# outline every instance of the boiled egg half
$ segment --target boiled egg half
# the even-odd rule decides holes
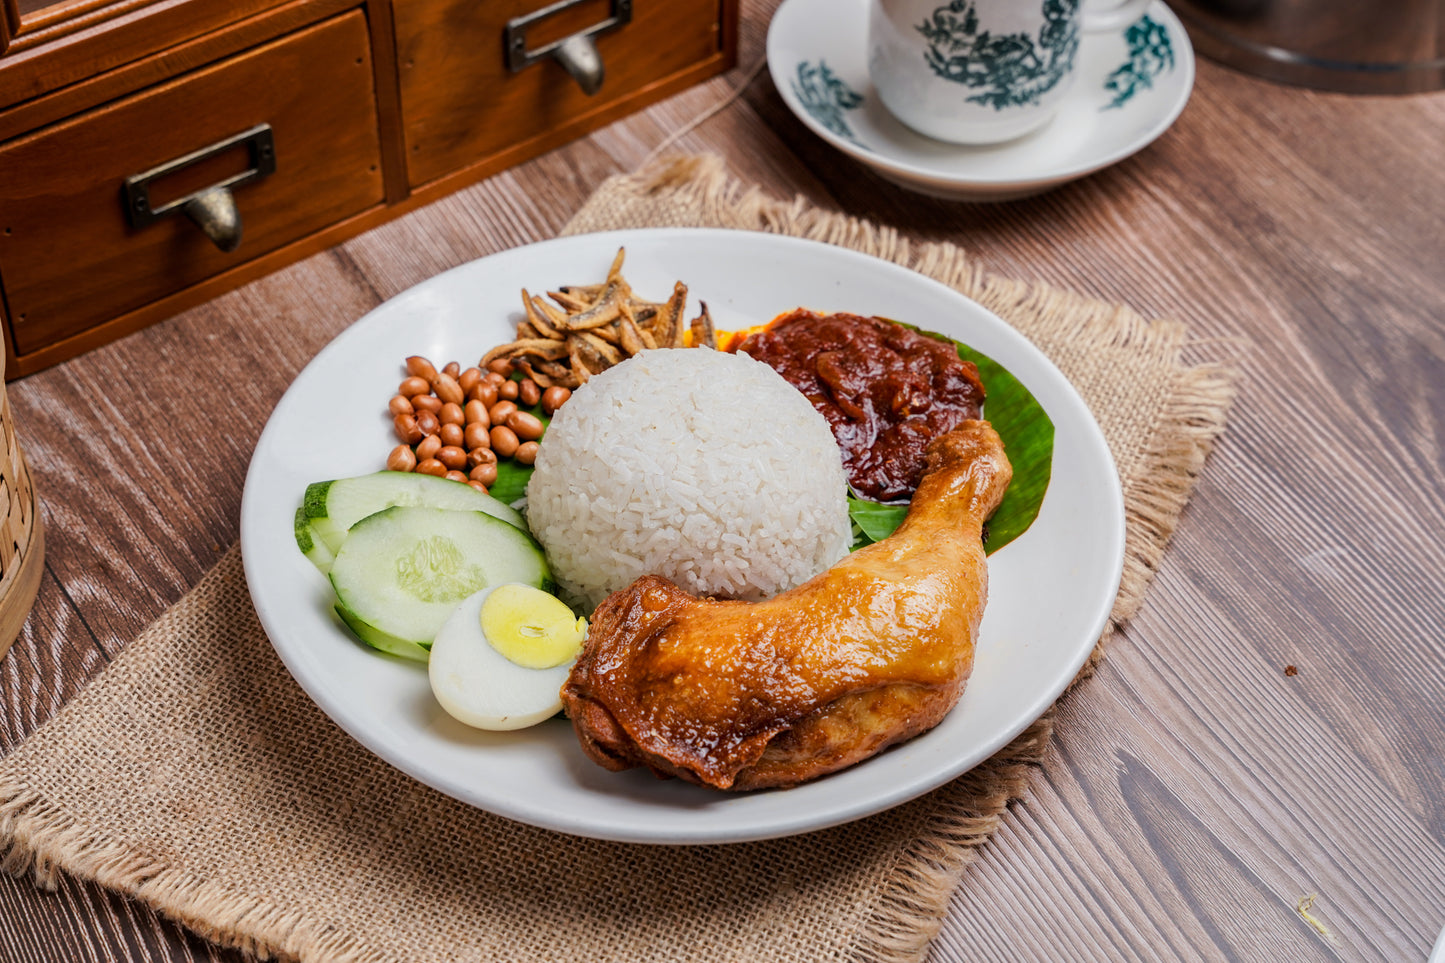
[[[534,725],[556,714],[562,706],[560,691],[586,639],[587,619],[576,617],[560,599],[535,587],[518,583],[508,583],[486,588],[463,600],[437,633],[430,652],[429,677],[434,696],[447,713],[466,725],[489,730],[512,730]]]

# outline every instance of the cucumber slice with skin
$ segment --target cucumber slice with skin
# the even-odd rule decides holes
[[[313,528],[310,519],[306,518],[304,506],[299,506],[294,519],[294,536],[301,551],[323,574],[328,574],[334,558],[334,552]]]
[[[380,651],[406,659],[425,663],[429,661],[429,648],[414,642],[405,640],[381,631],[365,622],[339,603],[334,607],[337,614],[359,639],[368,645]]]
[[[310,523],[313,535],[319,535],[333,553],[338,552],[350,528],[363,518],[392,506],[424,506],[433,508],[478,511],[500,519],[517,528],[526,530],[522,516],[508,505],[465,484],[423,474],[383,471],[364,476],[313,483],[306,490],[301,508]]]
[[[329,576],[346,620],[358,622],[378,632],[426,648],[457,604],[477,591],[501,582],[522,582],[548,591],[553,585],[542,549],[527,533],[483,512],[397,506],[372,514],[352,526],[333,563]]]

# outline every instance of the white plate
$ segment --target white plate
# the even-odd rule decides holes
[[[986,759],[1042,713],[1073,678],[1104,626],[1121,576],[1124,526],[1121,491],[1108,449],[1088,409],[1054,366],[1002,320],[945,286],[883,261],[824,244],[756,233],[713,230],[643,230],[565,238],[503,252],[442,273],[381,305],[336,338],[301,372],[276,407],[255,449],[242,500],[241,537],[248,585],[262,624],[290,672],[327,715],[382,759],[447,794],[500,815],[567,833],[625,841],[682,844],[752,840],[818,829],[884,810],[936,787]],[[291,520],[308,482],[378,471],[394,442],[386,405],[409,354],[468,363],[513,334],[521,286],[535,292],[601,278],[619,246],[627,246],[626,274],[639,291],[661,297],[681,278],[724,330],[760,323],[797,306],[893,317],[958,337],[1007,366],[1038,398],[1057,426],[1052,485],[1034,527],[990,559],[991,596],[981,630],[975,669],[962,701],[937,729],[854,768],[793,790],[729,795],[635,771],[611,774],[586,759],[563,718],[523,732],[491,734],[465,728],[446,717],[430,694],[425,667],[384,656],[355,642],[333,614],[330,587],[294,545]]]
[[[867,67],[867,0],[784,0],[772,18],[767,41],[768,66],[777,89],[792,112],[828,143],[906,188],[953,200],[992,201],[1026,197],[1081,177],[1128,157],[1158,138],[1179,116],[1192,90],[1195,68],[1193,51],[1183,26],[1163,2],[1154,2],[1140,22],[1121,32],[1084,33],[1080,45],[1080,75],[1053,120],[1036,132],[1007,143],[983,147],[952,145],[913,132],[888,112],[873,90]]]

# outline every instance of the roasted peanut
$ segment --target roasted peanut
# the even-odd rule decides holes
[[[438,414],[443,406],[443,402],[438,398],[428,393],[415,396],[410,400],[415,410],[420,411],[428,411],[434,414]]]
[[[517,405],[511,401],[499,401],[489,409],[489,420],[492,425],[504,424],[508,416],[512,413],[518,410]]]
[[[400,395],[396,395],[389,401],[389,409],[393,416],[404,414],[414,414],[414,407],[411,402],[406,396]]]
[[[416,455],[418,460],[422,461],[435,458],[437,453],[443,446],[442,440],[436,435],[426,435],[416,447]]]
[[[415,469],[417,473],[431,475],[438,477],[444,477],[447,471],[444,465],[438,460],[432,458],[420,461]]]
[[[515,381],[507,380],[498,385],[498,393],[500,398],[511,401],[516,401],[519,396],[519,383]]]
[[[464,444],[465,434],[462,426],[454,423],[442,423],[438,435],[443,445],[460,447]]]
[[[469,423],[463,431],[463,446],[469,450],[490,447],[490,424],[486,421]]]
[[[520,441],[515,433],[509,428],[504,425],[495,425],[490,429],[491,448],[498,455],[502,457],[511,457],[520,445]]]
[[[513,431],[521,441],[533,441],[541,438],[544,430],[544,425],[536,416],[521,410],[517,410],[510,413],[505,420],[505,425]]]
[[[530,378],[524,378],[518,384],[518,399],[521,405],[528,407],[538,404],[542,393],[539,385]]]
[[[453,446],[443,446],[436,452],[435,457],[450,470],[458,470],[466,465],[466,453],[462,448]]]
[[[487,409],[498,402],[499,398],[496,385],[482,380],[469,394],[469,398],[481,402]]]
[[[447,480],[470,484],[470,481],[464,473],[454,470],[448,470],[444,476]]]
[[[390,452],[386,464],[388,470],[400,472],[410,472],[414,470],[417,464],[417,458],[408,445],[403,444],[397,446]]]
[[[436,374],[436,370],[433,364],[423,356],[411,356],[406,359],[405,365],[408,375],[430,381]]]
[[[505,378],[511,375],[514,369],[512,362],[504,358],[497,358],[488,363],[487,367],[490,371],[498,374]]]
[[[450,377],[454,379],[458,378],[461,372],[460,364],[455,361],[450,361],[443,367],[442,371]]]
[[[498,472],[497,466],[495,462],[479,464],[473,467],[469,474],[469,478],[484,485],[489,486],[495,483]]]
[[[400,383],[397,393],[409,398],[429,392],[430,384],[428,380],[415,376],[409,376]]]
[[[441,409],[437,412],[439,420],[443,424],[451,424],[460,425],[465,423],[465,419],[463,409],[459,403],[446,402],[442,405]]]
[[[466,484],[484,494],[488,494],[487,486],[481,482],[476,480],[468,480]]]
[[[496,371],[489,370],[484,376],[483,382],[498,386],[508,380],[506,376]]]
[[[517,462],[526,465],[532,465],[535,461],[540,447],[537,441],[525,441],[519,445],[513,456]]]
[[[551,386],[542,393],[541,400],[542,407],[547,414],[552,414],[570,398],[571,392],[568,388],[561,386]]]
[[[476,367],[470,367],[461,372],[457,379],[459,384],[465,392],[470,393],[473,388],[482,380],[482,371]]]
[[[401,414],[394,417],[394,428],[397,438],[405,444],[417,444],[424,436],[414,416],[410,414]]]
[[[479,400],[474,399],[468,401],[463,409],[463,420],[465,424],[480,423],[490,425],[490,419],[488,412],[488,407]]]
[[[460,405],[465,399],[465,393],[455,378],[443,372],[438,374],[436,378],[432,380],[431,385],[434,392],[444,403],[452,403]]]
[[[489,437],[487,446],[481,446],[471,449],[468,453],[468,466],[474,468],[479,465],[488,464],[495,465],[498,461],[497,455],[490,448],[490,439]]]
[[[440,422],[436,415],[429,411],[424,410],[418,412],[416,416],[416,425],[421,430],[424,435],[435,435],[439,430],[440,426]]]

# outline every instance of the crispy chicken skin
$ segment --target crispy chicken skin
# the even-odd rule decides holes
[[[986,559],[981,546],[981,527],[997,506],[1012,476],[1000,439],[986,421],[971,421],[931,443],[924,472],[904,524],[892,536],[858,551],[801,586],[758,603],[692,597],[661,576],[646,576],[606,598],[594,614],[585,648],[561,693],[583,749],[595,761],[612,771],[638,766],[724,790],[788,787],[846,767],[935,726],[956,704],[972,669],[975,637],[987,595]]]

